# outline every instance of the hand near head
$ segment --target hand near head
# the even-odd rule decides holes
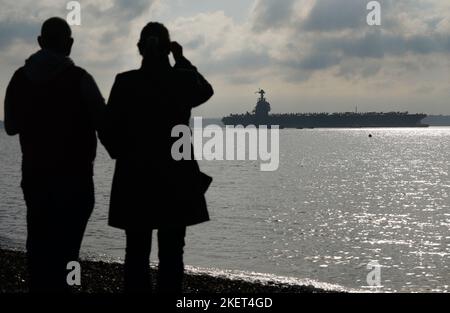
[[[172,52],[173,56],[176,61],[183,57],[183,48],[178,42],[174,41],[175,42],[171,42],[170,47],[170,51]]]

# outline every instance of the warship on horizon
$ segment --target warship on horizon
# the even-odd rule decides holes
[[[428,116],[425,114],[410,114],[407,112],[390,112],[386,113],[378,112],[358,112],[328,113],[301,113],[279,114],[268,114],[271,110],[270,104],[265,97],[266,92],[262,89],[255,93],[260,95],[255,108],[252,113],[240,114],[232,114],[222,119],[222,122],[226,125],[231,125],[235,126],[239,125],[246,126],[250,125],[261,126],[279,126],[279,128],[295,128],[299,129],[308,128],[353,128],[406,127],[426,127],[430,126],[420,122]]]

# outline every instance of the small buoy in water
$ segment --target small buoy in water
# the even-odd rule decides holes
[[[372,134],[369,134],[369,138],[372,138],[373,137]]]

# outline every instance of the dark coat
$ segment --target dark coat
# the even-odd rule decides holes
[[[53,53],[47,50],[40,50],[28,59],[25,66],[16,71],[7,89],[5,100],[5,129],[9,135],[19,134],[23,156],[22,161],[23,183],[32,180],[38,181],[43,178],[67,176],[67,177],[82,176],[93,177],[93,164],[96,154],[97,139],[96,134],[97,118],[93,112],[97,112],[102,115],[105,108],[104,101],[92,77],[83,69],[74,65],[70,58]]]
[[[210,182],[210,177],[200,172],[196,159],[176,161],[171,156],[172,144],[179,139],[171,136],[172,128],[177,125],[189,125],[192,108],[205,102],[214,94],[211,86],[185,58],[172,67],[168,64],[157,69],[140,69],[118,74],[112,89],[108,104],[104,131],[100,132],[100,139],[116,163],[110,201],[109,224],[114,227],[124,229],[173,227],[195,225],[209,220],[204,194]]]

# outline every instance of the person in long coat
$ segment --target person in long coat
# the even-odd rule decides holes
[[[177,43],[170,41],[170,36],[166,26],[152,21],[143,28],[138,45],[139,51],[143,58],[141,68],[116,75],[108,103],[104,128],[100,135],[100,139],[112,158],[116,160],[110,202],[109,225],[124,230],[126,235],[125,276],[125,290],[130,292],[150,291],[149,259],[152,239],[152,230],[158,229],[159,270],[156,288],[161,292],[181,293],[182,280],[184,271],[183,250],[186,227],[208,221],[209,217],[204,195],[212,179],[200,171],[199,166],[192,153],[189,159],[177,161],[171,156],[172,146],[179,138],[172,138],[172,129],[178,125],[190,125],[191,109],[204,103],[213,96],[213,88],[197,70],[183,55],[183,47]],[[170,52],[176,61],[173,67],[169,61]]]

